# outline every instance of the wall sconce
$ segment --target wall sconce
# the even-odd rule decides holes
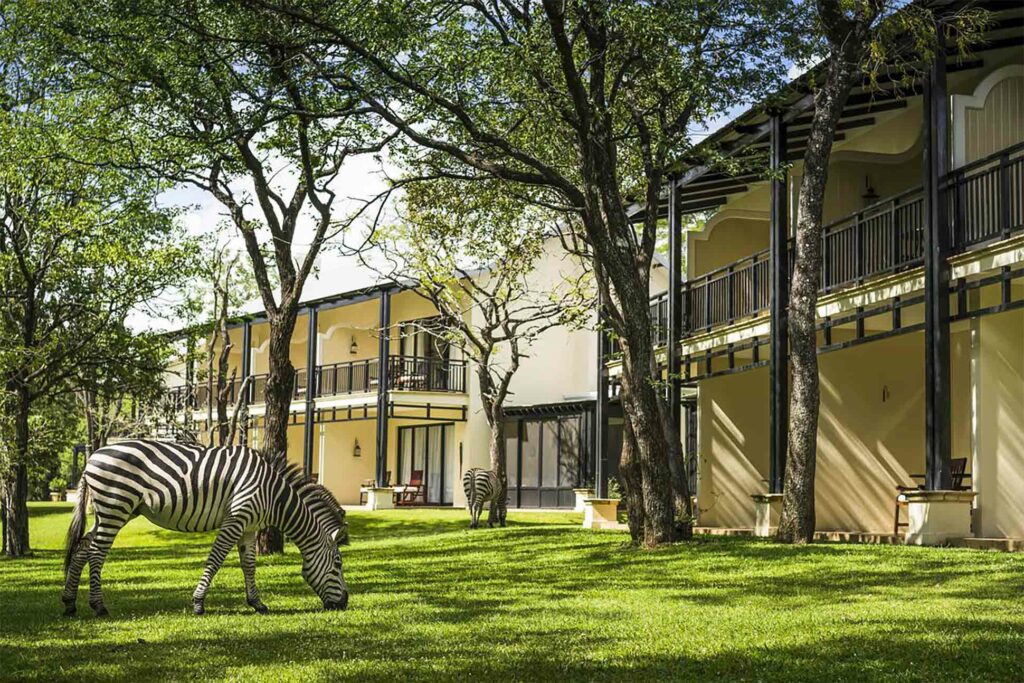
[[[355,441],[353,453],[353,457],[357,457],[355,458],[361,457],[361,448],[359,444],[358,439],[355,440]]]
[[[865,206],[872,204],[880,198],[871,184],[869,176],[865,176],[865,191],[862,197]]]
[[[355,337],[353,334],[350,346],[350,351],[351,355],[356,355],[358,352],[358,345]]]

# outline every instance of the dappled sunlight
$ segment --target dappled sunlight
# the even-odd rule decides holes
[[[700,489],[701,524],[724,527],[752,527],[754,520],[754,504],[750,495],[767,492],[768,461],[767,418],[767,376],[763,373],[752,373],[748,376],[731,376],[707,382],[701,389],[701,453],[705,455],[701,464],[702,478]]]
[[[191,593],[205,560],[207,538],[177,534],[156,547],[148,524],[134,525],[116,543],[104,578],[113,617],[101,621],[86,614],[70,620],[59,617],[60,555],[50,548],[24,561],[0,563],[0,665],[5,675],[48,680],[57,675],[78,679],[231,678],[405,680],[484,679],[507,680],[708,679],[813,680],[855,678],[869,670],[881,678],[913,667],[917,678],[1014,677],[1024,639],[1024,613],[1013,608],[1024,585],[1024,557],[959,550],[837,545],[789,546],[751,539],[702,537],[650,552],[625,546],[626,533],[581,530],[578,515],[512,512],[508,528],[467,530],[463,510],[350,511],[353,545],[342,551],[352,595],[349,612],[324,612],[299,576],[299,557],[292,546],[280,557],[260,558],[257,577],[272,613],[260,618],[244,605],[241,572],[230,557],[208,596],[206,617],[189,615]],[[40,543],[56,546],[55,530]],[[949,657],[967,645],[971,656]]]

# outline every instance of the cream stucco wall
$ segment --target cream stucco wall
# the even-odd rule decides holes
[[[864,344],[819,356],[821,388],[816,486],[817,528],[823,530],[891,531],[896,484],[914,485],[910,476],[924,471],[924,397],[923,334],[915,333]],[[755,509],[749,495],[767,492],[769,428],[768,375],[765,367],[748,372],[701,381],[699,393],[699,455],[701,459],[699,492],[702,525],[751,528]],[[965,328],[953,335],[951,354],[953,457],[966,457],[970,450],[970,337]]]
[[[976,471],[975,487],[978,493],[976,503],[975,534],[984,537],[1005,537],[1024,538],[1024,311],[1017,310],[979,318],[974,324],[973,363],[975,380],[973,389],[977,407],[974,459]]]

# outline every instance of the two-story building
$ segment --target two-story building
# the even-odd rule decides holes
[[[1018,3],[984,3],[994,13],[984,41],[962,58],[951,43],[909,88],[883,76],[854,89],[843,110],[831,156],[824,214],[823,269],[818,308],[818,344],[821,390],[816,485],[817,527],[823,531],[851,531],[898,538],[906,531],[907,501],[934,516],[950,514],[965,536],[1024,539],[1024,8]],[[739,162],[739,173],[700,163],[679,166],[664,195],[671,237],[666,356],[672,406],[698,465],[695,481],[700,526],[753,529],[759,506],[769,521],[777,514],[787,451],[789,373],[786,310],[802,159],[813,111],[812,73],[794,82],[773,107],[754,107],[701,143]],[[713,212],[703,232],[686,234],[685,274],[682,267],[682,216],[697,211]],[[757,162],[766,154],[775,172],[769,182]],[[600,458],[601,471],[614,470],[614,453]],[[921,488],[896,501],[898,487]],[[607,366],[612,382],[617,371],[613,356]]]
[[[400,490],[422,481],[421,495],[396,495],[394,499],[418,505],[464,505],[461,476],[468,467],[488,467],[489,429],[481,409],[478,381],[461,348],[430,331],[439,314],[430,301],[418,293],[413,283],[397,284],[354,260],[325,269],[307,285],[300,318],[291,342],[291,360],[297,372],[288,433],[288,457],[326,485],[344,505],[388,505],[371,491],[376,487]],[[572,508],[576,503],[573,489],[594,487],[593,445],[598,353],[594,330],[558,327],[547,330],[534,342],[515,377],[505,411],[510,505],[515,507]],[[230,375],[235,377],[229,402],[234,406],[243,378],[251,376],[247,396],[249,420],[244,439],[255,448],[261,446],[269,327],[257,303],[250,312],[231,321]],[[195,381],[199,369],[181,362],[170,368],[167,377],[175,422],[184,423],[186,412],[200,439],[207,440],[213,411],[209,404],[210,380]],[[543,292],[579,275],[580,263],[562,251],[560,241],[553,238],[529,278]],[[668,274],[659,262],[652,274],[652,291],[665,289]]]

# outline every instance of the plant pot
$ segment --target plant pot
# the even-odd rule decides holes
[[[65,491],[50,491],[50,497],[52,502],[63,502],[65,498]]]

